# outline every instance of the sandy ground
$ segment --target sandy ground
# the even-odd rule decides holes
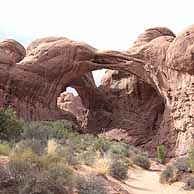
[[[164,185],[159,183],[159,176],[160,172],[156,171],[151,171],[139,170],[137,169],[129,172],[131,172],[130,175],[129,179],[126,181],[126,185],[125,186],[127,191],[132,194],[194,194],[194,191],[184,191],[182,187],[185,184],[178,182],[171,185]]]

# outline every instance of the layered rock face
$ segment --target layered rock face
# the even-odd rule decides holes
[[[105,75],[102,81],[100,88],[102,90],[106,93],[112,106],[112,119],[108,127],[111,130],[105,133],[112,138],[117,139],[122,139],[137,146],[144,146],[153,139],[155,139],[155,137],[158,132],[163,116],[165,105],[162,97],[152,87],[141,80],[137,79],[137,77],[133,75],[125,75],[124,73],[117,71],[108,70]],[[117,131],[116,133],[117,135],[115,137],[115,131]],[[114,131],[114,133],[112,133],[112,129]]]
[[[90,132],[99,131],[108,131],[107,133],[115,132],[113,134],[114,138],[119,137],[126,140],[130,143],[141,146],[153,152],[158,144],[162,144],[166,145],[169,156],[182,155],[186,154],[189,148],[194,142],[194,108],[193,104],[194,100],[194,45],[194,26],[191,26],[176,37],[173,32],[166,28],[155,28],[149,29],[139,36],[133,45],[126,52],[108,51],[100,51],[84,43],[72,41],[68,39],[51,37],[37,40],[31,43],[26,51],[23,46],[14,40],[8,40],[0,42],[0,107],[13,107],[17,112],[19,117],[29,120],[52,120],[64,118],[76,121],[75,116],[69,111],[63,111],[57,107],[57,99],[66,87],[70,86],[76,89],[86,110],[84,112],[82,126]],[[96,87],[91,72],[92,71],[103,68],[112,70],[107,72],[100,87]]]

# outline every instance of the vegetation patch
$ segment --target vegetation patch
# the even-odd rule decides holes
[[[132,146],[125,143],[107,140],[103,137],[98,137],[91,134],[80,134],[76,132],[73,132],[71,126],[67,124],[64,120],[52,122],[47,121],[33,122],[26,123],[22,121],[17,120],[16,115],[12,110],[0,110],[0,136],[1,140],[0,149],[0,155],[9,155],[9,161],[4,167],[0,168],[0,175],[5,178],[0,179],[0,192],[9,194],[9,187],[14,187],[14,194],[24,194],[28,193],[33,194],[41,193],[56,194],[68,194],[77,192],[79,194],[108,194],[109,192],[106,185],[107,176],[109,175],[119,180],[124,180],[128,178],[128,171],[129,165],[133,166],[133,163],[142,167],[148,169],[150,164],[147,154]],[[92,170],[93,174],[85,174],[80,175],[79,168],[87,166]]]
[[[110,168],[110,175],[115,178],[119,180],[124,180],[128,178],[128,167],[125,162],[124,162],[121,160],[116,160],[112,161]]]
[[[165,164],[166,160],[166,153],[164,145],[159,145],[157,148],[157,157],[158,161],[162,164]]]
[[[77,186],[78,194],[107,194],[108,192],[107,187],[104,181],[105,180],[101,178],[101,177],[93,175],[94,174],[88,174],[90,175],[80,176],[78,177],[76,182],[77,184]]]
[[[150,161],[146,156],[142,155],[136,155],[132,157],[132,160],[134,164],[141,167],[145,169],[149,169],[151,164]]]

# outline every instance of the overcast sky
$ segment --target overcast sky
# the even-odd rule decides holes
[[[83,41],[99,49],[107,50],[126,50],[133,42],[140,33],[141,33],[147,28],[159,26],[164,26],[169,28],[176,33],[177,33],[194,23],[194,0],[0,0],[0,39],[12,38],[17,40],[26,46],[33,40],[37,38],[49,36],[63,36],[75,40]],[[96,72],[95,77],[98,83],[102,74],[101,72]]]

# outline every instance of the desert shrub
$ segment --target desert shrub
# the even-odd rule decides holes
[[[52,134],[52,128],[44,125],[40,122],[32,122],[30,123],[26,123],[24,126],[23,139],[35,139],[45,143],[51,138]]]
[[[62,139],[66,137],[68,137],[69,133],[73,131],[72,130],[71,127],[72,129],[71,123],[65,120],[60,120],[58,121],[53,122],[47,121],[43,121],[40,123],[44,126],[52,128],[51,135],[50,139],[51,138],[56,139]]]
[[[103,154],[109,150],[111,143],[111,142],[106,139],[102,137],[98,137],[100,138],[96,139],[96,141],[94,145],[93,146],[95,150],[101,152],[99,153]]]
[[[62,121],[48,122],[50,121],[35,121],[37,122],[26,123],[24,126],[23,139],[35,139],[39,140],[43,142],[47,142],[50,139],[62,139],[67,136],[70,132],[70,130],[69,129],[64,127],[64,125]]]
[[[78,164],[78,159],[75,151],[72,147],[66,146],[59,146],[57,150],[57,153],[62,157],[63,157],[66,163],[73,166],[77,164]]]
[[[5,182],[9,180],[10,180],[10,175],[9,171],[6,167],[2,166],[0,166],[0,186],[1,184],[1,183]]]
[[[79,145],[82,150],[86,150],[88,147],[92,147],[94,143],[98,140],[97,139],[94,135],[88,134],[81,134],[83,135],[78,135],[80,140],[79,143]]]
[[[187,158],[180,158],[176,160],[172,165],[174,170],[177,175],[182,175],[184,173],[189,173],[191,170],[189,162],[189,159]]]
[[[11,150],[10,145],[7,143],[1,143],[0,146],[0,155],[5,155],[5,156],[9,155],[9,154]]]
[[[115,178],[119,180],[123,180],[127,179],[128,175],[128,167],[125,162],[124,162],[121,160],[113,160],[110,166],[110,175]]]
[[[14,180],[15,186],[18,190],[20,194],[24,194],[28,193],[35,194],[40,193],[63,194],[68,194],[72,193],[73,182],[73,172],[70,168],[66,166],[63,160],[58,155],[50,154],[45,155],[41,156],[37,156],[36,159],[33,157],[33,153],[29,151],[25,151],[22,153],[18,153],[12,156],[7,166],[8,168],[9,176]],[[1,169],[0,172],[1,173]]]
[[[150,160],[146,157],[142,155],[134,155],[136,156],[132,157],[132,160],[134,164],[141,167],[145,169],[149,169],[151,164],[150,165]]]
[[[65,191],[67,191],[64,193],[70,193],[72,190],[74,183],[74,178],[73,171],[62,163],[58,163],[50,167],[47,172],[46,175],[51,181],[50,185],[48,187],[57,194],[61,192],[57,192],[57,191],[61,191],[62,194],[64,190]]]
[[[19,138],[23,130],[21,122],[17,119],[16,114],[13,110],[9,109],[5,109],[7,110],[0,110],[0,138],[1,140],[12,141],[18,141]]]
[[[40,141],[41,140],[33,139],[26,139],[28,140],[23,140],[16,144],[15,146],[12,150],[13,152],[18,153],[25,152],[26,149],[29,149],[34,153],[40,156],[41,155],[45,153],[46,148],[46,144]]]
[[[160,175],[160,183],[165,184],[166,183],[170,183],[174,182],[174,172],[172,166],[167,166],[162,172]]]
[[[148,154],[145,152],[144,152],[137,148],[132,145],[128,146],[128,156],[129,158],[133,158],[134,156],[139,155],[146,157],[148,157]]]
[[[189,158],[185,157],[186,158],[180,158],[178,159],[174,162],[173,162],[171,166],[167,166],[165,170],[161,173],[160,178],[160,182],[163,183],[171,183],[177,181],[182,180],[184,174],[187,174],[191,172],[191,170],[189,162]]]
[[[194,190],[194,176],[191,176],[186,179],[184,189],[187,190]]]
[[[77,184],[77,186],[78,194],[108,194],[108,190],[107,189],[104,181],[102,177],[97,176],[90,174],[92,175],[80,176],[78,177],[76,182]]]
[[[163,164],[165,163],[166,155],[166,153],[164,145],[159,145],[157,148],[157,158],[160,163]]]
[[[112,142],[109,149],[109,152],[113,154],[114,155],[116,155],[122,157],[127,157],[128,155],[128,150],[129,148],[127,144],[120,142]]]
[[[50,177],[57,182],[58,180],[58,182],[62,182],[63,185],[66,185],[70,187],[71,186],[73,186],[73,171],[68,167],[64,164],[63,163],[59,163],[57,164],[52,166],[48,169],[48,173],[49,177]]]
[[[78,159],[81,164],[83,164],[87,165],[92,166],[96,160],[96,159],[98,156],[97,152],[93,151],[90,147],[88,150],[84,151],[83,152],[79,154]]]
[[[16,182],[22,182],[26,177],[30,175],[33,170],[33,167],[31,162],[26,160],[17,159],[14,159],[10,160],[8,164],[8,168],[10,172],[11,176],[15,181]]]
[[[25,161],[32,165],[34,169],[38,169],[42,167],[43,165],[43,161],[42,157],[44,156],[40,156],[34,153],[31,149],[27,148],[24,150],[19,150],[16,152],[11,152],[10,156],[9,154],[10,162],[13,161],[13,162],[15,161],[19,163],[21,161],[22,164]]]
[[[66,188],[62,183],[57,180],[55,180],[47,174],[47,172],[44,173],[36,174],[37,175],[32,178],[28,179],[25,179],[24,183],[20,185],[19,186],[19,194],[35,194],[39,193],[58,194],[69,194],[73,193],[67,190],[70,188]],[[61,180],[60,180],[60,181],[64,182]]]

